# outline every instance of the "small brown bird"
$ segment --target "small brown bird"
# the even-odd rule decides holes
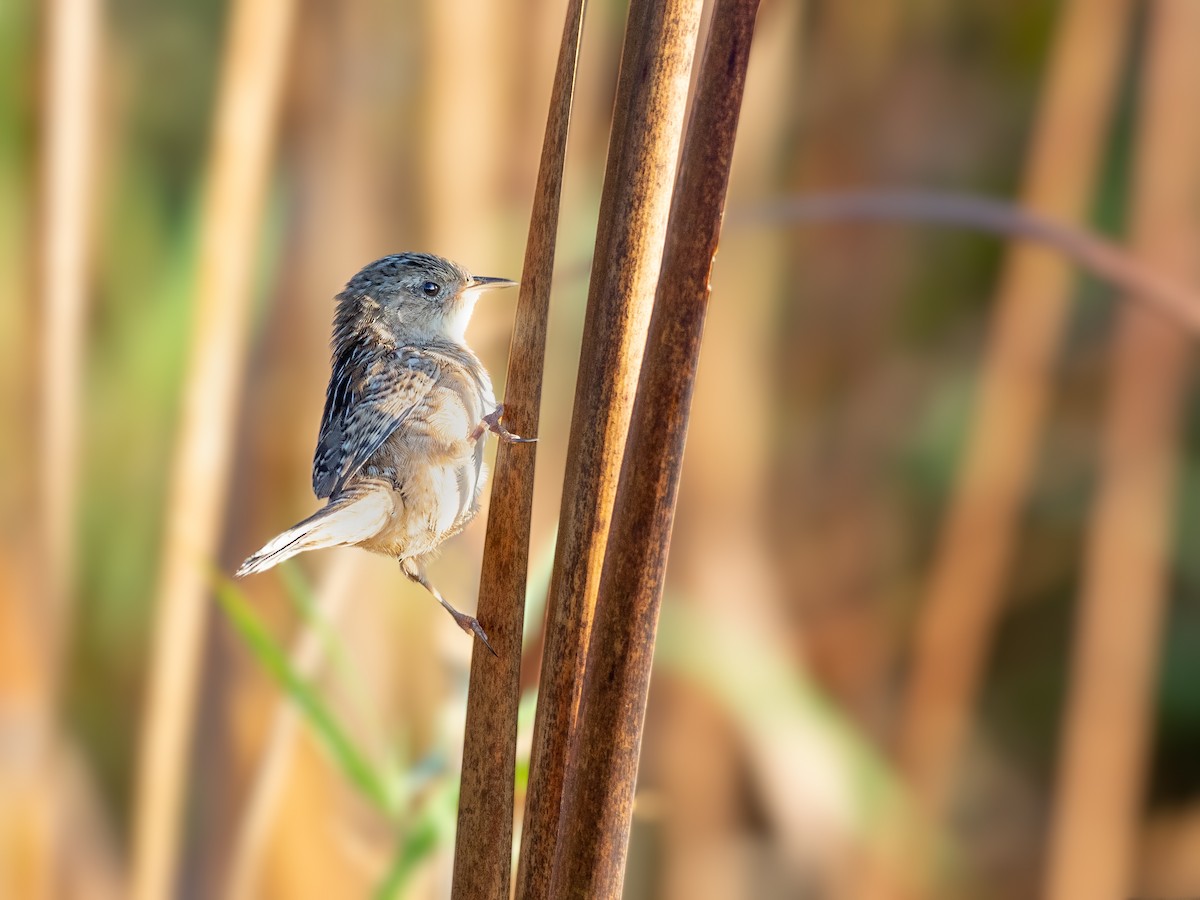
[[[260,572],[302,552],[350,544],[399,559],[402,573],[428,590],[466,632],[474,634],[494,653],[478,620],[455,609],[426,577],[424,562],[443,541],[462,530],[476,515],[487,470],[482,457],[487,430],[510,442],[533,442],[508,432],[501,422],[503,408],[496,403],[489,374],[465,342],[464,332],[482,291],[515,284],[507,279],[473,276],[452,261],[428,254],[406,253],[381,258],[362,269],[337,297],[332,344],[332,368],[313,466],[313,488],[317,497],[328,501],[324,508],[275,538],[241,565],[238,577]]]

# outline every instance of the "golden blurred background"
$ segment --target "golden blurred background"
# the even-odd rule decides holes
[[[1047,250],[950,225],[785,222],[765,209],[800,194],[903,187],[986,195],[1112,237],[1153,270],[1200,290],[1200,4],[1192,0],[900,0],[888,3],[764,0],[759,17],[693,413],[647,723],[625,896],[671,900],[898,897],[997,898],[1184,897],[1200,893],[1200,452],[1200,426],[1187,330]],[[332,297],[360,266],[388,252],[426,249],[487,275],[518,277],[564,5],[540,0],[172,0],[16,0],[0,5],[0,868],[0,898],[447,897],[470,642],[391,561],[353,550],[326,551],[233,587],[227,577],[247,554],[316,507],[308,477],[327,376]],[[612,101],[624,26],[624,3],[595,0],[588,9],[567,163],[541,422],[523,681],[532,698]],[[482,516],[433,563],[434,579],[457,606],[473,610],[484,531]],[[516,294],[490,294],[468,333],[501,393]],[[258,644],[233,624],[241,611],[263,626]]]

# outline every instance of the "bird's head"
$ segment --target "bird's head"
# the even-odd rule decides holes
[[[473,276],[458,264],[444,258],[424,253],[405,253],[387,256],[367,265],[350,280],[338,298],[337,333],[369,327],[381,340],[387,337],[399,344],[445,339],[461,342],[479,296],[488,289],[512,286],[515,282],[502,278]]]

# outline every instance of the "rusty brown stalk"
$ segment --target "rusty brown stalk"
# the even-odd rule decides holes
[[[295,3],[291,0],[241,0],[233,6],[222,71],[203,218],[191,348],[165,518],[161,566],[155,601],[155,622],[142,729],[133,829],[133,899],[150,900],[171,896],[179,848],[189,744],[194,721],[203,641],[206,634],[209,569],[217,548],[230,472],[233,431],[245,351],[258,232],[263,210]]]
[[[694,0],[633,0],[629,9],[601,202],[562,496],[556,553],[548,598],[545,637],[516,891],[522,900],[549,898],[567,755],[575,719],[597,587],[621,459],[659,271],[681,132],[700,4]]]
[[[511,876],[517,722],[523,623],[535,471],[535,445],[502,443],[498,448],[483,557],[477,616],[486,628],[497,654],[473,651],[468,696],[452,890],[453,898],[507,898]],[[534,436],[538,430],[548,317],[563,174],[585,0],[568,1],[538,174],[509,359],[505,393],[505,420],[515,433]]]
[[[719,0],[715,5],[675,193],[656,296],[600,582],[582,697],[564,793],[561,833],[551,892],[554,897],[616,898],[621,895],[650,673],[690,407],[709,293],[709,275],[717,248],[758,0]],[[685,38],[684,17],[699,10],[680,9],[677,41]]]
[[[1049,900],[1139,894],[1134,875],[1143,804],[1162,627],[1170,597],[1172,520],[1178,495],[1180,440],[1194,349],[1193,340],[1134,303],[1122,308],[1113,352],[1112,383],[1102,440],[1099,485],[1087,540],[1072,672],[1065,713],[1045,896]],[[1139,257],[1195,285],[1200,283],[1200,213],[1195,202],[1200,186],[1200,120],[1189,114],[1192,87],[1200,80],[1200,58],[1194,50],[1200,35],[1200,6],[1188,0],[1166,0],[1151,6],[1133,186],[1131,240]]]

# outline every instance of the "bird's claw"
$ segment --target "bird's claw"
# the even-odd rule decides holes
[[[536,443],[538,438],[527,438],[510,432],[502,422],[505,405],[501,402],[492,413],[485,415],[475,431],[475,437],[481,436],[486,429],[497,435],[500,440],[509,443]]]
[[[492,645],[486,633],[476,618],[472,616],[460,613],[455,619],[459,626],[468,634],[472,634],[481,641],[487,649],[494,657],[498,657],[498,654]]]

